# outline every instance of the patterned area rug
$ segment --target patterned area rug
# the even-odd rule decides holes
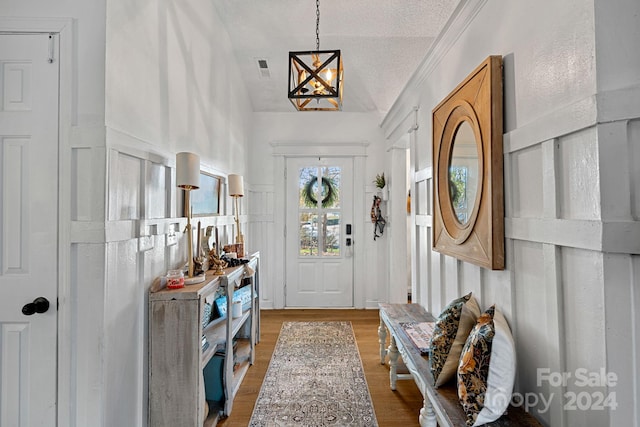
[[[253,427],[277,427],[370,426],[378,426],[352,327],[350,322],[285,322],[280,333],[249,424]]]

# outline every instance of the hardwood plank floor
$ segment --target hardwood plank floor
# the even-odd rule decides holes
[[[379,325],[378,310],[297,310],[262,310],[261,315],[261,341],[256,347],[256,357],[254,365],[249,369],[234,401],[231,416],[221,421],[218,425],[224,427],[244,427],[248,425],[254,406],[283,322],[288,321],[351,321],[377,418],[380,427],[397,426],[409,427],[419,426],[418,417],[423,404],[423,398],[414,381],[398,381],[396,392],[389,389],[389,372],[388,365],[380,365],[377,329]]]

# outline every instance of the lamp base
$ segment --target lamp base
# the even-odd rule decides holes
[[[206,276],[203,272],[203,274],[192,277],[185,277],[184,280],[184,284],[187,285],[191,285],[201,283],[205,281],[206,277]]]

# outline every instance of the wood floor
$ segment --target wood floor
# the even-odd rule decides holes
[[[419,412],[423,404],[423,397],[413,381],[398,381],[396,392],[389,389],[389,374],[388,365],[380,365],[377,329],[379,325],[378,310],[263,310],[261,314],[261,341],[256,347],[256,359],[254,365],[249,369],[234,401],[231,416],[217,424],[223,427],[246,427],[250,420],[254,404],[260,390],[282,323],[286,321],[350,321],[352,324],[379,426],[384,427],[400,426],[405,427],[419,426],[418,420]]]

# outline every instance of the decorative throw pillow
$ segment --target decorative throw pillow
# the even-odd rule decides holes
[[[497,420],[505,412],[511,400],[515,377],[516,362],[515,357],[515,347],[511,332],[504,316],[492,306],[482,315],[465,343],[460,360],[457,374],[459,399],[467,416],[467,426],[479,426]]]
[[[436,388],[442,385],[455,376],[462,348],[480,313],[479,307],[474,297],[471,293],[450,302],[440,315],[434,328],[430,348],[430,366]]]

